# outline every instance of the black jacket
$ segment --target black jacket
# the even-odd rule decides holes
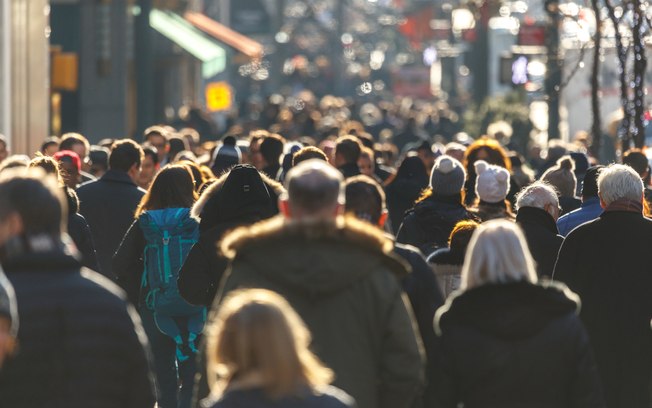
[[[643,217],[640,213],[618,212],[607,211],[595,220],[577,227],[568,235],[561,248],[554,275],[554,279],[565,283],[582,298],[582,310],[580,315],[589,333],[604,386],[608,408],[652,407],[652,331],[650,324],[652,317],[652,265],[649,260],[650,246],[652,242],[652,220]]]
[[[428,175],[425,166],[419,157],[407,157],[401,164],[397,172],[396,177],[386,188],[386,198],[389,217],[393,231],[397,233],[407,211],[412,208],[419,197],[423,189],[427,187],[428,183]]]
[[[200,235],[199,242],[193,246],[179,274],[178,284],[179,292],[185,300],[192,304],[211,306],[222,276],[228,265],[228,260],[218,252],[218,244],[225,233],[240,226],[251,224],[270,217],[278,213],[277,203],[278,197],[284,190],[281,185],[249,165],[241,165],[235,167],[209,187],[193,207],[192,215],[200,220]]]
[[[536,263],[537,273],[539,277],[551,277],[560,247],[564,238],[559,235],[556,223],[551,215],[542,209],[531,207],[523,207],[518,210],[516,218],[516,222],[523,230],[531,253]]]
[[[101,273],[114,280],[111,264],[112,257],[134,219],[135,211],[145,191],[137,187],[126,173],[113,170],[109,170],[99,180],[82,185],[77,191],[80,202],[80,212],[88,222],[96,248]]]
[[[525,407],[548,408],[604,408],[598,376],[587,335],[577,315],[577,297],[562,285],[546,286],[520,282],[504,284],[489,284],[453,295],[437,313],[435,329],[441,335],[438,370],[435,381],[439,408],[455,408],[462,402],[466,408],[508,408]]]
[[[444,302],[441,291],[432,270],[418,249],[407,245],[395,244],[394,252],[408,263],[412,271],[402,279],[403,288],[408,296],[423,343],[427,357],[426,376],[427,382],[423,397],[424,407],[430,407],[434,402],[435,387],[432,378],[436,363],[435,355],[437,339],[433,330],[432,322],[436,311]]]
[[[344,178],[348,178],[356,176],[361,174],[361,173],[357,164],[358,163],[347,163],[337,169],[342,173]]]
[[[415,246],[421,250],[424,255],[428,255],[438,248],[447,246],[449,236],[455,225],[462,220],[475,219],[459,202],[459,197],[441,197],[432,195],[416,204],[406,215],[397,235],[397,242]]]
[[[146,351],[147,343],[138,316],[125,300],[124,293],[104,277],[87,269],[81,269],[78,261],[58,250],[15,257],[2,263],[16,291],[21,326],[18,338],[20,346],[18,355],[7,361],[0,372],[0,406],[28,408],[81,408],[154,407],[154,396]]]
[[[64,190],[68,204],[68,217],[67,228],[68,232],[79,252],[81,259],[82,266],[89,268],[97,272],[101,272],[97,258],[97,256],[90,229],[84,217],[78,213],[79,209],[79,202],[75,191],[66,187]]]

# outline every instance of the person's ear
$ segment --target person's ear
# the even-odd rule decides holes
[[[278,206],[281,213],[286,218],[291,218],[291,212],[288,199],[280,198],[278,200]]]
[[[345,212],[345,205],[338,202],[334,210],[334,215],[336,216],[343,215]]]
[[[388,214],[387,210],[383,210],[383,212],[382,212],[378,222],[378,225],[381,229],[384,228],[386,222],[388,218]]]
[[[0,245],[3,245],[11,238],[16,236],[22,234],[24,228],[22,220],[20,216],[17,212],[11,212],[0,224]]]
[[[607,205],[603,199],[601,195],[601,194],[598,193],[599,198],[600,200],[600,204],[601,208],[606,209]]]

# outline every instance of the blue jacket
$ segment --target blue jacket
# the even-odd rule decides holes
[[[599,217],[603,210],[600,204],[600,201],[598,197],[594,197],[582,202],[581,208],[570,212],[564,215],[558,219],[557,224],[559,234],[565,237],[567,235],[576,227],[584,223],[595,219]]]

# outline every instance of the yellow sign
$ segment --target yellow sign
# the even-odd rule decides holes
[[[212,112],[230,109],[232,104],[232,91],[230,86],[225,82],[216,82],[207,84],[205,89],[206,105],[207,109]]]

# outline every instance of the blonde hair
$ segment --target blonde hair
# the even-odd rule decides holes
[[[462,269],[461,288],[465,290],[490,283],[504,283],[520,281],[535,283],[537,279],[534,262],[523,234],[518,226],[512,222],[504,220],[493,220],[480,225],[476,230],[472,237],[467,250],[464,264]]]
[[[305,387],[315,388],[330,384],[333,379],[333,372],[323,365],[319,360],[308,348],[311,341],[311,334],[299,316],[282,297],[271,291],[260,289],[247,289],[233,292],[225,299],[207,332],[208,379],[213,394],[219,396],[238,381],[255,378],[257,382],[256,386],[261,386],[270,397],[280,397],[295,394]]]

